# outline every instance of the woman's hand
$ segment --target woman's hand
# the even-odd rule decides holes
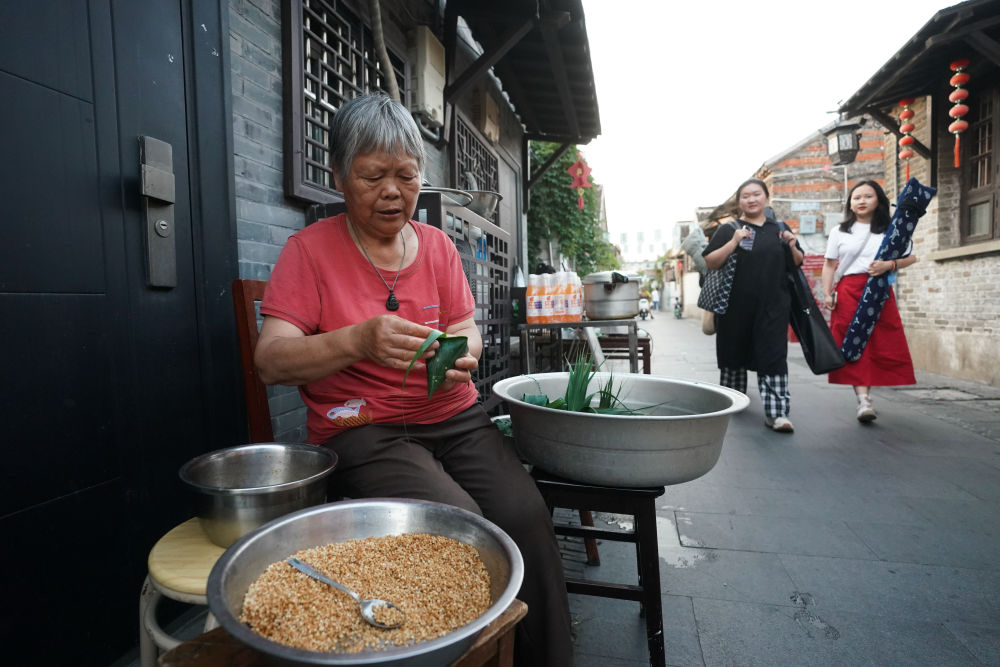
[[[781,234],[781,238],[783,242],[789,245],[794,245],[796,238],[794,233],[786,229]]]
[[[470,352],[455,361],[455,368],[446,371],[445,378],[440,387],[441,390],[447,391],[458,384],[463,384],[470,381],[472,371],[478,369],[478,361]]]
[[[414,355],[433,329],[414,323],[394,315],[379,315],[363,322],[358,328],[358,345],[363,356],[370,359],[381,366],[405,370],[409,365]],[[440,345],[436,341],[421,358],[432,356],[434,350]]]
[[[745,227],[740,228],[735,230],[732,239],[729,241],[735,246],[733,247],[737,246],[742,240],[751,236],[751,233],[749,229]]]
[[[892,260],[874,260],[868,265],[867,273],[871,276],[879,276],[893,270],[893,264]]]
[[[835,309],[836,303],[836,297],[835,293],[831,293],[825,295],[824,302],[824,307],[831,311]]]

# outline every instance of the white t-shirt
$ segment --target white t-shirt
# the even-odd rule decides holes
[[[841,270],[841,275],[848,275],[862,273],[867,273],[868,267],[875,257],[884,237],[884,233],[869,234],[869,224],[853,222],[849,233],[841,232],[839,226],[835,227],[829,236],[825,256],[828,259],[854,258],[845,270]]]

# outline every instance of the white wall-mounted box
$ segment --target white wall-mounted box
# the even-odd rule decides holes
[[[499,140],[500,136],[499,119],[499,107],[493,95],[487,90],[482,90],[477,95],[472,110],[477,128],[491,143],[496,144]]]
[[[411,51],[411,61],[413,65],[411,111],[421,115],[427,126],[440,127],[444,121],[445,49],[427,26],[418,26],[414,29]]]

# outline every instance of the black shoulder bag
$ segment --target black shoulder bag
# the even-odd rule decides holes
[[[844,366],[846,362],[839,345],[835,341],[819,307],[814,298],[807,279],[800,266],[795,265],[791,258],[791,248],[788,247],[787,277],[791,297],[790,314],[790,324],[801,345],[807,363],[814,374],[824,374]],[[784,222],[779,221],[779,228],[788,229]]]

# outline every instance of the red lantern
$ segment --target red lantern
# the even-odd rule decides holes
[[[903,108],[899,115],[900,121],[900,131],[905,135],[901,137],[898,142],[902,149],[898,155],[899,159],[906,161],[906,180],[908,181],[910,177],[910,170],[909,161],[915,154],[911,147],[915,141],[911,134],[915,128],[915,124],[912,121],[916,113],[909,107],[915,101],[911,98],[905,98],[899,101],[899,106]]]
[[[961,58],[951,63],[949,67],[955,73],[950,80],[950,84],[956,88],[949,96],[949,101],[953,103],[953,107],[949,111],[949,116],[954,119],[948,127],[948,131],[955,135],[954,154],[954,168],[960,168],[960,133],[968,129],[968,122],[960,118],[969,113],[969,106],[964,103],[970,93],[961,86],[970,80],[970,75],[964,71],[970,62],[968,58]]]
[[[578,195],[578,206],[580,210],[584,210],[583,188],[592,186],[588,179],[592,169],[585,163],[581,154],[577,153],[578,158],[576,162],[567,169],[573,179],[570,187],[576,188]]]

